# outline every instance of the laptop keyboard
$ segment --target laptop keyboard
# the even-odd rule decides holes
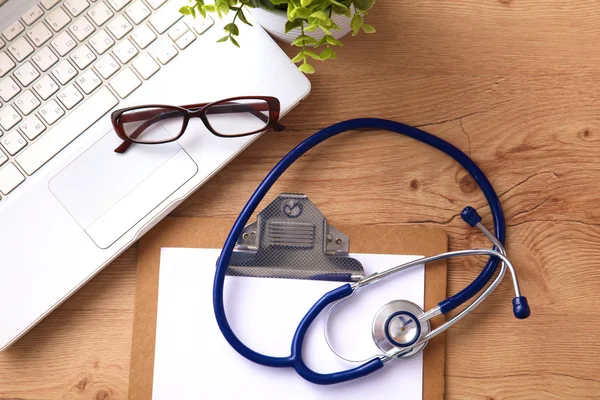
[[[0,34],[0,199],[11,192],[94,123],[154,75],[215,23],[211,18],[194,20],[179,13],[180,2],[163,0],[42,0]]]

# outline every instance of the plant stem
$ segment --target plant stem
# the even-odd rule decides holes
[[[306,47],[304,39],[302,42],[303,61],[303,63],[306,63],[306,56],[305,49]],[[301,31],[301,35],[304,36],[305,32],[304,31],[304,21],[303,19],[300,27]]]

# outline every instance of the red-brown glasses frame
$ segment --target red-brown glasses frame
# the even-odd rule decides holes
[[[280,132],[286,128],[279,123],[280,103],[277,98],[268,96],[239,96],[208,103],[204,103],[180,106],[160,105],[148,105],[136,106],[115,110],[111,115],[111,120],[116,133],[124,142],[113,151],[123,154],[133,143],[144,144],[161,144],[176,141],[184,134],[190,119],[194,117],[199,117],[210,132],[216,136],[227,138],[249,136],[272,129]],[[123,114],[131,111],[144,109],[151,108],[170,110],[179,112],[183,120],[182,127],[178,135],[166,140],[156,141],[138,141],[126,134],[122,122]],[[212,113],[225,113],[237,111],[238,108],[242,108],[263,120],[267,124],[264,128],[246,133],[230,135],[223,135],[213,129],[206,115],[209,109]],[[159,120],[169,118],[167,112],[157,113],[150,111],[146,114],[138,113],[137,118],[146,119],[150,117],[159,117]],[[256,100],[262,102],[254,104],[232,104],[231,102],[240,100]],[[261,111],[268,111],[269,117],[264,116]],[[147,126],[139,130],[138,136]],[[268,110],[263,109],[266,103]],[[165,116],[160,118],[161,114]]]

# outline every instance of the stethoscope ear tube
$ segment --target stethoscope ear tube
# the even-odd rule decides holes
[[[217,263],[213,291],[213,299],[215,315],[219,327],[224,337],[235,350],[247,359],[262,365],[276,367],[293,367],[304,377],[310,381],[321,384],[336,383],[366,375],[381,367],[386,360],[374,359],[357,368],[332,374],[319,374],[307,368],[302,359],[301,343],[303,336],[301,331],[310,324],[318,312],[311,310],[304,319],[308,322],[299,326],[295,338],[296,343],[292,348],[292,354],[287,357],[272,357],[256,352],[245,345],[233,332],[226,317],[223,297],[225,276],[235,244],[245,226],[263,198],[276,181],[299,157],[324,140],[349,130],[364,129],[379,129],[392,131],[415,139],[431,146],[447,154],[460,164],[473,178],[483,192],[489,204],[494,224],[494,236],[500,245],[504,243],[505,229],[504,215],[497,195],[484,174],[470,158],[457,148],[446,141],[421,130],[398,122],[372,118],[360,118],[337,123],[320,131],[309,137],[289,152],[269,173],[250,198],[235,222],[224,244],[223,249]],[[492,277],[498,265],[498,257],[491,256],[476,279],[460,292],[439,303],[439,310],[443,313],[447,313],[465,303],[485,287]],[[529,314],[526,298],[517,297],[513,302],[516,317],[523,317]],[[480,299],[476,299],[473,303],[456,316],[453,320],[464,313]],[[469,220],[474,221],[475,217],[469,213]]]

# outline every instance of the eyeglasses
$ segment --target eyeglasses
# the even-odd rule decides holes
[[[210,132],[218,137],[241,137],[256,134],[271,129],[279,132],[286,128],[278,122],[280,107],[280,101],[274,97],[235,97],[214,102],[182,106],[152,105],[138,106],[121,109],[114,111],[111,116],[113,126],[117,134],[124,142],[114,150],[118,153],[125,153],[132,143],[147,144],[159,144],[171,142],[179,139],[184,133],[191,117],[199,117]]]

